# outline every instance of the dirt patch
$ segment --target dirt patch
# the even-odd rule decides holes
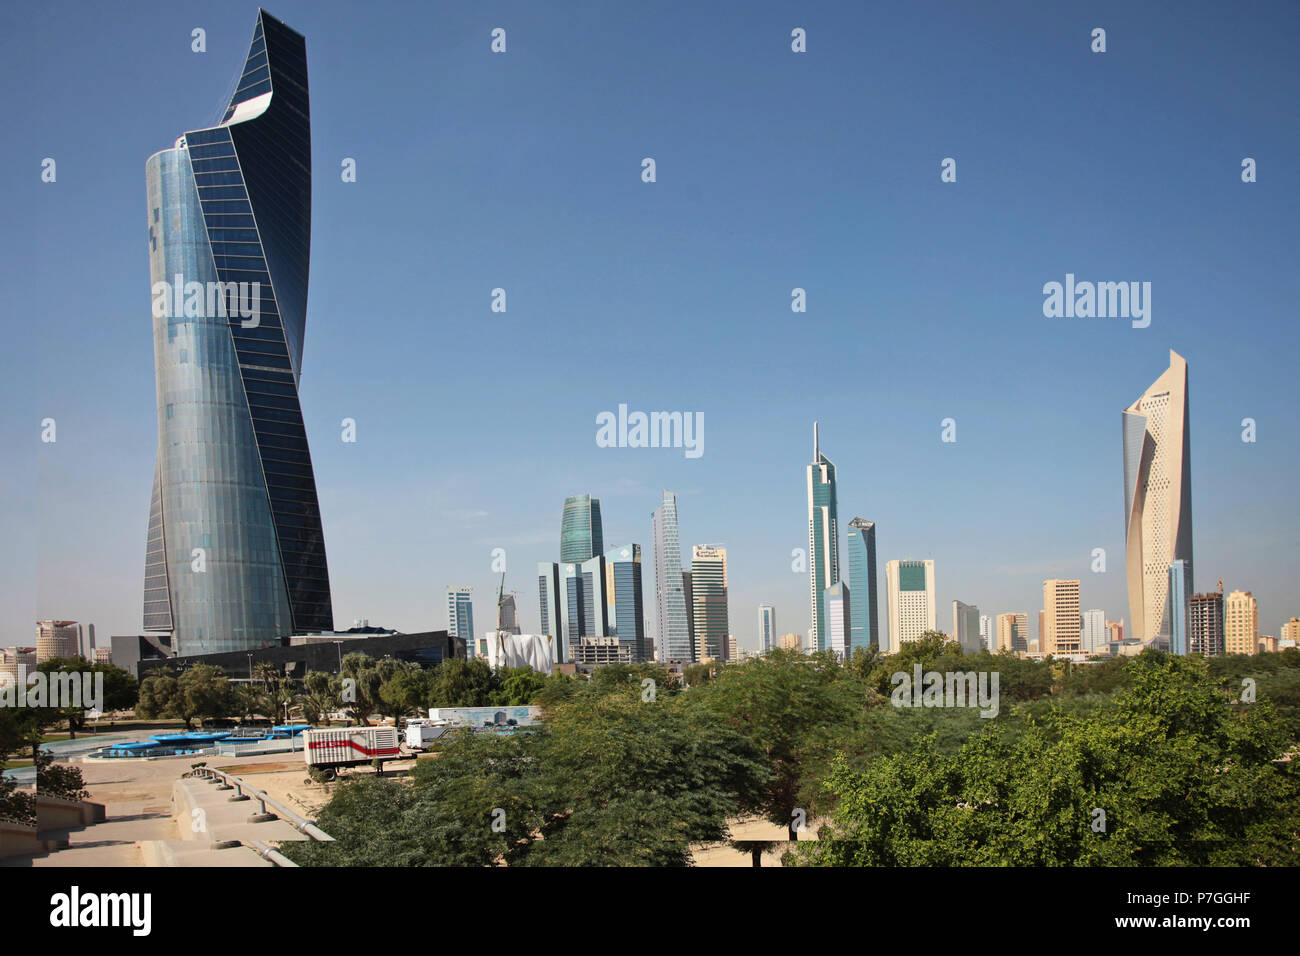
[[[236,776],[242,776],[260,773],[273,773],[289,771],[304,771],[305,767],[302,761],[293,762],[223,765],[215,768]]]

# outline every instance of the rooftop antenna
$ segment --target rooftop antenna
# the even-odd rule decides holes
[[[813,430],[814,434],[814,463],[820,460],[819,449],[819,427],[818,422],[815,421]]]

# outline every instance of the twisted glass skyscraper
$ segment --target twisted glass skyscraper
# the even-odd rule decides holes
[[[144,597],[144,627],[172,633],[181,655],[258,647],[294,632],[333,628],[328,572],[314,476],[298,395],[305,327],[310,243],[310,124],[305,38],[260,10],[244,69],[220,125],[183,134],[173,147],[151,156],[146,167],[159,441],[149,524]]]

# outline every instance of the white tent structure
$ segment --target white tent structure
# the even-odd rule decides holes
[[[551,641],[546,635],[524,634],[513,634],[502,631],[493,631],[486,634],[487,653],[488,663],[493,670],[504,668],[529,667],[548,676],[553,670],[554,653]]]

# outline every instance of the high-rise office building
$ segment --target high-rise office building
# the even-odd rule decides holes
[[[1190,653],[1197,653],[1207,657],[1224,655],[1224,607],[1223,594],[1217,591],[1203,594],[1194,594],[1189,600],[1189,619],[1188,632]]]
[[[459,587],[449,585],[446,589],[448,632],[451,637],[457,637],[466,641],[467,648],[475,647],[475,636],[472,607],[472,588],[465,586]]]
[[[1106,628],[1108,632],[1108,643],[1116,643],[1124,641],[1124,622],[1122,618],[1119,622],[1109,621],[1106,622]]]
[[[1227,597],[1224,603],[1224,654],[1254,654],[1258,652],[1259,629],[1258,624],[1258,604],[1251,591],[1234,590]]]
[[[518,618],[518,613],[516,600],[513,594],[505,594],[501,596],[498,611],[498,617],[499,629],[505,633],[517,635],[522,633]]]
[[[952,638],[959,642],[963,654],[977,654],[981,648],[981,620],[986,620],[981,617],[978,607],[954,600],[953,605],[953,629]]]
[[[582,584],[582,620],[583,626],[580,630],[579,637],[601,637],[610,636],[612,626],[608,615],[609,605],[608,583],[604,555],[598,555],[579,564],[579,573]]]
[[[866,648],[873,644],[880,648],[880,635],[878,627],[878,616],[876,562],[876,531],[874,522],[857,517],[850,521],[848,535],[849,581],[853,596],[852,602],[851,649]]]
[[[727,650],[726,661],[738,661],[740,658],[740,652],[738,643],[735,635],[728,635],[726,644]]]
[[[76,621],[49,620],[36,622],[35,658],[37,664],[56,658],[69,658],[78,656],[82,633],[80,625]]]
[[[784,650],[801,651],[803,648],[803,639],[800,635],[792,633],[783,634],[780,640],[780,647]]]
[[[691,587],[694,608],[693,619],[695,631],[695,641],[701,660],[724,660],[726,638],[729,632],[727,563],[725,547],[713,545],[695,545],[692,552]]]
[[[886,566],[887,589],[889,604],[889,642],[888,653],[898,653],[904,642],[917,640],[928,630],[936,630],[934,574],[934,560],[913,561],[909,560],[890,560]]]
[[[648,661],[652,656],[645,628],[644,613],[641,548],[639,544],[629,544],[607,552],[604,559],[607,580],[606,590],[609,600],[608,615],[613,636],[617,637],[620,645],[620,658],[635,662]]]
[[[569,496],[563,505],[560,563],[581,563],[604,553],[603,533],[599,500],[587,494]]]
[[[1169,605],[1169,638],[1170,652],[1183,656],[1189,652],[1189,602],[1192,592],[1192,576],[1190,562],[1183,560],[1177,560],[1172,563],[1169,569],[1168,597]]]
[[[761,603],[758,608],[759,640],[760,653],[766,654],[778,646],[778,637],[776,631],[774,606]]]
[[[37,670],[37,656],[36,649],[32,647],[11,647],[6,649],[0,649],[0,678],[7,678],[15,683],[24,679],[26,675]]]
[[[996,653],[997,649],[997,639],[994,619],[987,615],[980,615],[980,639],[982,647],[991,653]]]
[[[1041,636],[1039,648],[1044,654],[1079,653],[1081,636],[1080,597],[1080,580],[1049,579],[1043,582],[1044,618],[1044,630]]]
[[[1105,614],[1103,609],[1092,609],[1082,612],[1082,625],[1080,645],[1080,651],[1089,654],[1099,654],[1107,652],[1109,643],[1107,630],[1105,624]]]
[[[690,571],[684,571],[681,576],[683,584],[683,593],[686,605],[687,621],[688,632],[690,636],[690,657],[685,659],[699,663],[703,655],[702,648],[698,645],[695,621],[695,607],[693,594],[692,575]]]
[[[826,631],[824,599],[826,589],[840,580],[835,467],[820,451],[818,423],[814,423],[814,459],[806,468],[809,530],[810,619],[810,641],[812,649],[826,649]]]
[[[827,649],[831,650],[842,660],[849,660],[852,654],[851,639],[851,592],[846,582],[840,581],[826,589],[824,601],[827,629]]]
[[[305,40],[284,24],[260,10],[245,65],[220,125],[188,132],[146,162],[148,230],[159,441],[148,528],[144,590],[144,629],[173,632],[173,645],[183,655],[258,648],[292,634],[333,629],[332,606],[320,511],[299,396],[308,291],[311,208],[311,148]]]
[[[689,605],[682,575],[676,497],[671,491],[663,490],[661,505],[652,512],[652,533],[655,565],[656,641],[659,662],[666,664],[670,661],[691,662],[695,660],[692,648],[692,634],[688,619]]]
[[[560,565],[555,562],[538,562],[538,575],[540,624],[539,632],[550,639],[554,656],[557,663],[564,662],[568,659],[565,652],[567,645],[563,623],[565,603],[565,595],[561,581]]]
[[[1027,612],[1015,612],[998,615],[996,624],[997,642],[997,652],[1027,652],[1029,648],[1029,635],[1027,622],[1028,618]]]
[[[1169,367],[1123,414],[1123,434],[1127,586],[1132,623],[1131,636],[1145,643],[1169,640],[1168,604],[1169,568],[1176,561],[1186,561],[1189,583],[1193,564],[1187,362],[1171,350]]]

